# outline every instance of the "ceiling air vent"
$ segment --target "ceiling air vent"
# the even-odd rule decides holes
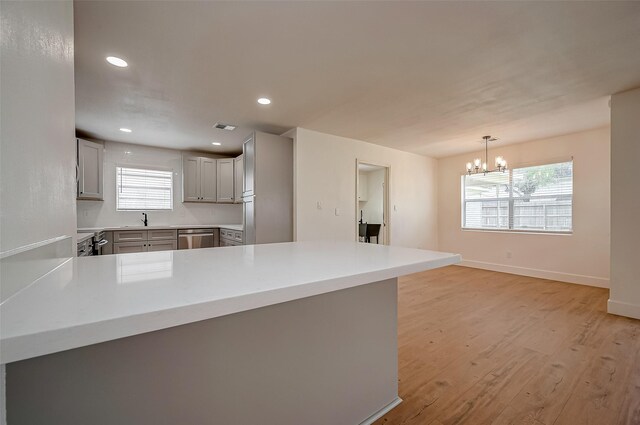
[[[222,123],[217,123],[212,127],[219,129],[230,131],[235,130],[236,128],[236,126]]]

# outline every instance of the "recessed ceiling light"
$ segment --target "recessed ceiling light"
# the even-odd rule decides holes
[[[127,133],[131,133],[132,131],[131,129],[127,128],[120,128],[120,131]]]
[[[258,103],[262,105],[269,105],[271,102],[271,100],[267,98],[262,97],[257,100]]]
[[[212,142],[212,145],[219,146],[222,144],[218,142]]]
[[[110,56],[106,58],[107,62],[117,67],[119,67],[123,68],[128,66],[128,63],[124,60],[118,57]]]

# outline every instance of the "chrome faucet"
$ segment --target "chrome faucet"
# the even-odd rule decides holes
[[[145,218],[140,220],[144,223],[145,228],[146,227],[148,226],[148,218],[147,213],[142,213],[142,214],[144,217]]]

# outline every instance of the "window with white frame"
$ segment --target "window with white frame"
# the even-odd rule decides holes
[[[172,210],[173,206],[173,172],[164,170],[122,167],[118,166],[116,169],[116,207],[118,211],[127,210]]]
[[[503,172],[481,173],[462,176],[462,228],[467,229],[548,232],[572,232],[573,161],[517,168]]]

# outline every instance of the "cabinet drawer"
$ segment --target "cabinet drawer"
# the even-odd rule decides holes
[[[221,239],[220,242],[220,247],[231,246],[241,246],[242,244],[242,243],[235,241],[227,239]]]
[[[139,230],[129,230],[125,231],[113,231],[113,243],[125,242],[146,241],[148,236],[148,230],[137,231]]]
[[[148,252],[173,250],[177,250],[177,240],[166,240],[164,241],[151,241],[147,243]]]
[[[123,242],[119,243],[113,243],[113,253],[116,254],[132,253],[147,252],[147,246],[146,242]]]
[[[148,230],[148,241],[161,240],[165,240],[170,239],[177,240],[177,230],[164,229],[162,230]]]

